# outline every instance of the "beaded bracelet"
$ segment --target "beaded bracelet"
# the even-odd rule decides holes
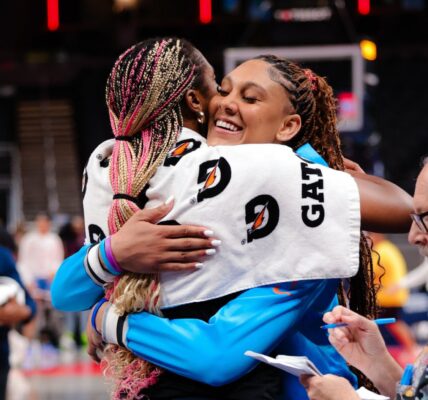
[[[123,273],[124,271],[120,266],[117,261],[112,251],[111,246],[111,236],[108,236],[105,240],[105,253],[108,261],[112,268],[118,273]]]
[[[106,298],[103,298],[99,300],[94,307],[91,317],[91,324],[93,329],[100,335],[102,335],[101,332],[99,332],[96,326],[96,317],[98,312],[100,308],[104,303],[108,301]]]

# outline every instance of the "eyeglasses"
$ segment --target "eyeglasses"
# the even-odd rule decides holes
[[[426,234],[428,233],[428,229],[426,223],[425,224],[424,219],[427,215],[428,217],[428,212],[423,213],[419,214],[415,213],[410,213],[410,216],[417,226],[419,230]]]

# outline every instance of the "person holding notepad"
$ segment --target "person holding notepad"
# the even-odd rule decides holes
[[[330,342],[348,363],[362,371],[374,384],[379,391],[392,399],[395,393],[395,385],[400,379],[403,371],[388,351],[376,323],[342,306],[337,306],[332,311],[325,314],[323,319],[326,323],[340,325],[329,329],[329,338]],[[301,380],[308,393],[310,399],[324,400],[347,399],[351,400],[359,398],[354,389],[345,379],[332,375],[326,375],[317,377],[305,375]]]
[[[397,382],[406,383],[407,377],[403,374],[403,370],[388,352],[384,341],[376,324],[364,317],[352,311],[341,306],[337,306],[332,311],[325,314],[323,320],[328,324],[336,324],[335,328],[329,329],[329,339],[332,344],[348,363],[362,371],[374,384],[381,393],[395,400]],[[428,256],[428,157],[423,160],[423,167],[417,179],[413,201],[414,212],[411,216],[413,222],[409,232],[408,239],[410,244],[417,246],[422,256]],[[345,379],[334,375],[314,376],[307,375],[301,378],[301,382],[306,389],[310,400],[341,400],[345,398],[351,400],[359,398],[354,389]],[[347,326],[336,326],[343,323]]]

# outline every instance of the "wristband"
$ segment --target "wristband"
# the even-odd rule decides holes
[[[96,304],[93,310],[91,317],[91,324],[93,329],[100,335],[102,335],[98,330],[96,326],[96,317],[98,312],[100,308],[104,303],[108,301],[106,298],[102,298]]]
[[[111,246],[111,236],[108,236],[104,241],[104,247],[105,255],[109,264],[113,269],[116,273],[123,273],[124,271],[120,266],[117,261],[112,251]]]

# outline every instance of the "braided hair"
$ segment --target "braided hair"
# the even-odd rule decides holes
[[[324,78],[317,75],[309,69],[305,69],[295,63],[285,59],[271,55],[263,55],[256,58],[266,62],[273,68],[272,78],[283,86],[287,93],[295,113],[300,115],[302,122],[301,128],[297,135],[286,144],[295,150],[306,143],[310,143],[313,148],[323,157],[331,168],[344,171],[344,163],[343,156],[340,146],[340,139],[337,127],[337,103],[334,97],[333,90]],[[377,310],[376,301],[376,291],[371,254],[371,248],[366,237],[362,231],[360,243],[359,269],[356,276],[352,277],[347,285],[348,289],[346,294],[343,289],[345,281],[341,283],[338,293],[340,303],[369,318],[375,318]],[[360,379],[364,379],[360,374]]]
[[[150,39],[134,45],[121,54],[114,65],[107,82],[105,95],[112,129],[116,140],[114,145],[110,163],[110,180],[114,195],[108,218],[110,234],[114,233],[139,209],[138,196],[163,161],[174,144],[183,125],[180,103],[185,93],[193,84],[197,67],[189,56],[192,52],[192,46],[187,42],[174,38]],[[140,390],[156,382],[157,376],[161,373],[160,369],[143,360],[136,357],[128,350],[115,345],[109,345],[106,349],[104,363],[105,371],[115,380],[115,388],[112,395],[114,399],[133,399],[138,397]],[[158,276],[154,274],[140,274],[124,273],[107,293],[120,315],[145,310],[160,315],[159,301],[160,285]]]

